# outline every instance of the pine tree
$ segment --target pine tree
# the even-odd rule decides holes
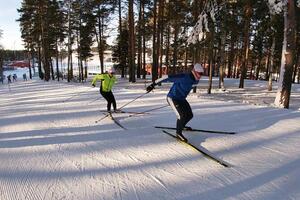
[[[285,108],[289,108],[289,103],[291,91],[292,80],[293,64],[294,60],[295,42],[296,44],[295,37],[295,2],[292,0],[288,0],[287,3],[284,8],[284,25],[285,23],[284,32],[284,39],[282,49],[282,55],[279,84],[276,97],[274,104],[279,107]]]
[[[239,88],[244,88],[244,80],[246,77],[248,69],[249,52],[250,48],[250,24],[253,12],[253,6],[254,2],[251,0],[247,0],[246,2],[245,0],[244,11],[244,20],[243,39],[243,58],[242,62],[241,69]]]
[[[117,6],[118,1],[114,0],[105,0],[103,1],[95,0],[93,4],[94,4],[95,16],[96,21],[95,26],[95,33],[100,63],[101,73],[105,72],[104,71],[104,50],[107,49],[106,39],[107,37],[105,33],[107,29],[107,25],[109,22],[110,18],[109,18],[112,13],[113,13]]]
[[[136,70],[135,63],[135,34],[134,17],[134,13],[133,0],[129,0],[128,5],[128,20],[129,38],[129,55],[128,59],[129,67],[129,81],[132,82],[136,82],[136,80],[135,73],[136,75],[135,68]]]
[[[117,36],[115,44],[112,48],[113,51],[112,58],[115,63],[119,63],[116,66],[117,68],[121,70],[121,77],[123,78],[125,75],[125,70],[127,69],[128,65],[128,59],[129,41],[129,34],[127,28],[127,23],[129,23],[125,20],[121,22],[123,23],[121,30],[121,33]]]

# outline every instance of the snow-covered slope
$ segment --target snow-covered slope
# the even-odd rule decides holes
[[[211,95],[206,94],[206,79],[201,81],[198,92],[187,97],[195,114],[189,125],[195,128],[239,132],[235,135],[224,135],[198,132],[184,133],[190,141],[205,148],[218,157],[230,163],[232,167],[226,168],[154,128],[155,125],[175,126],[175,116],[165,99],[170,84],[165,84],[161,87],[124,107],[124,111],[141,112],[165,106],[142,115],[133,115],[129,113],[114,113],[113,115],[127,130],[120,128],[108,117],[98,123],[94,122],[105,115],[100,111],[106,108],[106,101],[100,97],[98,89],[90,87],[90,83],[80,84],[59,82],[45,82],[37,80],[0,85],[0,200],[31,199],[48,199],[87,200],[98,199],[147,200],[162,199],[211,200],[230,199],[235,200],[246,199],[265,200],[300,199],[299,187],[300,183],[300,136],[299,87],[295,84],[291,101],[291,109],[277,109],[270,104],[274,101],[275,91],[269,93],[265,88],[266,82],[247,81],[244,89],[237,89],[238,80],[225,80],[227,91],[223,92],[214,89]],[[141,81],[135,84],[130,84],[125,80],[120,80],[114,89],[118,107],[124,105],[145,92],[145,83]]]

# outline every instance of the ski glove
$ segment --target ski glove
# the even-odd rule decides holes
[[[92,84],[93,87],[95,87],[95,84]]]
[[[154,83],[153,83],[149,85],[146,89],[148,93],[153,90],[156,84]]]

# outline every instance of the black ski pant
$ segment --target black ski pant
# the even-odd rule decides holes
[[[176,129],[176,133],[178,134],[182,134],[182,131],[183,129],[186,125],[193,117],[193,113],[189,104],[186,100],[175,100],[169,97],[167,97],[167,101],[176,114],[177,118]]]
[[[106,99],[107,103],[107,111],[110,111],[111,109],[111,104],[113,104],[113,108],[115,112],[116,108],[116,101],[112,92],[113,91],[105,92],[100,89],[100,94]]]

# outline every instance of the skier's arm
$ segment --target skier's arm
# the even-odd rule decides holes
[[[154,89],[156,85],[162,83],[162,82],[166,82],[168,78],[169,77],[162,77],[164,78],[160,78],[151,83],[146,89],[148,93]]]
[[[157,85],[163,82],[168,82],[169,77],[164,77],[157,79],[152,83],[155,85]]]
[[[95,85],[98,80],[102,80],[103,79],[103,75],[102,74],[98,74],[93,78],[92,82],[92,86],[95,87]]]
[[[114,75],[113,78],[114,84],[118,83],[117,80],[117,79]]]
[[[185,76],[182,74],[178,74],[176,75],[168,75],[167,77],[163,77],[156,80],[146,88],[147,92],[148,92],[152,91],[155,87],[157,85],[164,82],[173,82],[177,81],[183,77]]]
[[[181,73],[182,74],[169,75],[167,79],[162,81],[163,82],[175,82],[180,81],[180,79],[184,78],[185,75]]]
[[[182,74],[178,74],[174,75],[169,75],[165,77],[160,78],[156,80],[153,82],[154,86],[155,86],[161,83],[168,82],[175,82],[184,77],[184,75]]]

